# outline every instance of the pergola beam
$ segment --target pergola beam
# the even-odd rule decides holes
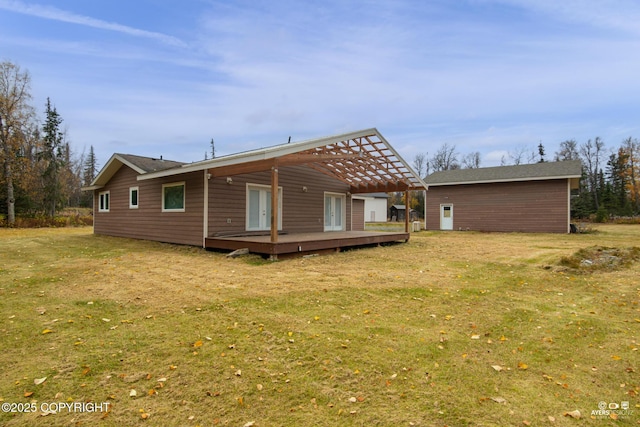
[[[384,140],[378,140],[376,135],[372,134],[339,141],[334,141],[324,146],[306,149],[296,153],[289,153],[271,158],[211,168],[207,171],[214,177],[230,176],[248,173],[269,171],[275,168],[286,166],[305,165],[315,170],[339,180],[349,185],[352,193],[387,192],[412,190],[422,188],[420,180],[415,178],[412,172],[397,156],[393,150],[388,147]]]

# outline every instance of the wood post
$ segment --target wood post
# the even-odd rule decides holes
[[[275,159],[271,172],[271,228],[270,233],[271,239],[271,243],[277,243],[278,239],[278,232],[279,214],[280,216],[279,207],[278,177],[278,163]]]
[[[405,206],[405,233],[407,233],[410,231],[409,224],[410,210],[409,201],[409,191],[405,190],[404,198]]]

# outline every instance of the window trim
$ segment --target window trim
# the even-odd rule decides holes
[[[108,190],[106,191],[99,192],[98,203],[98,212],[109,212],[110,210],[110,191]]]
[[[186,184],[184,180],[179,182],[167,183],[162,185],[162,200],[161,202],[162,212],[185,212],[186,206]],[[165,208],[165,189],[172,187],[178,187],[183,186],[183,195],[182,208],[168,208],[170,209]]]
[[[129,208],[132,209],[138,209],[139,207],[139,194],[140,194],[138,185],[134,187],[130,187],[129,190]],[[133,195],[134,191],[136,193],[136,197],[135,204],[133,204]]]

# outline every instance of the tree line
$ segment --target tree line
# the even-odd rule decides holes
[[[91,207],[92,192],[82,192],[81,187],[90,185],[97,173],[98,164],[92,145],[87,153],[75,154],[65,132],[61,127],[63,119],[48,97],[44,109],[45,120],[40,121],[31,102],[30,75],[15,64],[5,61],[0,63],[0,223],[14,224],[16,216],[53,216],[66,207]],[[636,138],[628,137],[617,146],[606,149],[603,139],[597,138],[580,143],[572,139],[561,142],[558,151],[549,159],[541,142],[534,150],[524,147],[517,147],[501,158],[501,165],[514,165],[550,161],[582,160],[583,170],[579,191],[572,198],[572,215],[577,218],[595,218],[602,221],[610,216],[635,216],[640,214],[640,144]],[[455,146],[445,143],[431,156],[426,153],[417,153],[411,165],[422,178],[436,171],[481,167],[481,156],[477,151],[462,155],[458,153]],[[424,194],[418,191],[412,198],[410,208],[424,213]],[[390,204],[404,204],[401,194],[393,194]],[[213,139],[211,145],[211,157],[216,157]]]
[[[637,138],[629,137],[621,141],[620,145],[607,149],[604,142],[600,137],[580,143],[573,139],[564,141],[559,144],[559,150],[549,159],[541,142],[534,150],[524,147],[517,147],[502,157],[501,166],[528,164],[538,162],[580,160],[582,164],[582,175],[579,188],[571,200],[572,217],[580,219],[590,218],[599,221],[603,221],[610,217],[627,217],[640,215],[640,143]],[[455,145],[444,143],[430,158],[428,153],[419,153],[413,158],[412,167],[421,177],[425,178],[432,173],[439,171],[481,167],[481,156],[477,151],[463,155],[457,152]],[[412,198],[410,208],[421,214],[424,210],[424,195],[418,191]],[[391,195],[391,204],[404,204],[401,193]]]
[[[91,206],[92,195],[81,191],[82,186],[87,185],[93,180],[97,172],[97,161],[92,146],[87,154],[75,155],[65,132],[61,127],[63,119],[48,97],[44,109],[45,120],[40,121],[35,108],[31,103],[31,80],[28,71],[23,71],[18,65],[4,60],[0,65],[0,222],[10,226],[14,224],[17,216],[27,217],[40,216],[55,217],[60,210],[70,206],[74,207]]]

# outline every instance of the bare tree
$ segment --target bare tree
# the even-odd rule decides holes
[[[429,175],[429,163],[427,159],[427,155],[424,153],[419,153],[415,155],[412,166],[415,172],[417,172],[420,177],[423,178]]]
[[[579,151],[585,168],[587,173],[587,180],[589,192],[593,195],[594,206],[597,211],[600,207],[599,202],[599,197],[598,180],[601,169],[600,162],[601,164],[602,151],[604,147],[604,142],[597,136],[594,141],[589,140],[584,144],[580,146]]]
[[[576,140],[571,140],[567,140],[560,143],[560,150],[555,153],[554,161],[562,161],[579,160],[579,154]]]
[[[430,164],[431,168],[434,172],[438,171],[458,169],[460,168],[457,158],[458,154],[455,150],[456,150],[455,144],[451,146],[447,143],[444,143],[438,150],[434,156],[430,160]]]
[[[24,138],[25,129],[33,117],[33,109],[28,103],[31,98],[30,89],[30,76],[27,71],[22,72],[19,66],[7,61],[0,62],[0,163],[2,163],[7,196],[7,223],[12,226],[15,222],[14,168],[21,146],[21,142]]]
[[[519,165],[525,163],[525,157],[528,147],[522,145],[515,147],[513,151],[509,151],[508,155],[510,162],[514,165]],[[507,163],[503,158],[503,165]]]
[[[480,154],[481,153],[477,151],[475,152],[469,153],[462,157],[462,168],[469,169],[479,168],[480,166],[481,159]]]

